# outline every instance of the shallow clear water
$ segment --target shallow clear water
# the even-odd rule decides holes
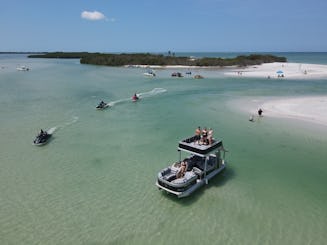
[[[234,101],[246,101],[250,98],[271,96],[327,95],[327,80],[310,81],[224,78],[221,71],[199,71],[206,79],[170,78],[171,70],[158,70],[156,79],[144,77],[142,69],[104,67],[80,65],[78,60],[64,60],[28,59],[20,55],[1,55],[0,63],[0,140],[0,244],[225,244],[322,244],[326,241],[327,215],[327,171],[326,162],[327,128],[291,120],[263,117],[260,121],[249,123],[247,114],[236,108]],[[178,155],[176,149],[178,140],[192,134],[197,126],[214,127],[216,137],[221,137],[228,152],[226,156],[228,163],[227,170],[189,198],[179,199],[158,191],[154,184],[158,171],[177,159]],[[43,147],[33,147],[32,142],[40,128],[54,130],[54,138]],[[113,107],[102,112],[94,109],[100,100],[114,103]],[[136,103],[129,101],[133,92],[142,93],[142,99]],[[28,72],[16,71],[17,65],[27,65],[32,69]]]

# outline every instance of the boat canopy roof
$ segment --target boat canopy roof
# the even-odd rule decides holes
[[[208,145],[202,145],[198,144],[196,139],[194,136],[180,141],[179,140],[178,150],[180,150],[188,152],[196,155],[203,156],[209,155],[211,153],[216,150],[220,147],[222,147],[222,140],[213,140],[212,144]]]

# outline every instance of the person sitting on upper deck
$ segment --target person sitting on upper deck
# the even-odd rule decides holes
[[[205,126],[204,129],[202,131],[202,142],[200,143],[207,145],[208,144],[207,140],[208,134],[207,128]]]
[[[209,128],[208,135],[208,142],[210,146],[213,142],[213,129],[211,128]]]
[[[181,163],[181,167],[179,169],[176,174],[176,178],[180,178],[183,177],[187,169],[187,165],[186,162],[182,161]]]

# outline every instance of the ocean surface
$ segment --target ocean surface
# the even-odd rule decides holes
[[[248,114],[236,108],[235,101],[255,100],[264,96],[279,97],[327,95],[327,80],[276,80],[223,77],[224,69],[214,70],[191,70],[193,75],[201,73],[206,79],[174,78],[170,76],[174,69],[156,69],[157,77],[151,78],[143,76],[144,69],[134,68],[117,68],[78,64],[80,60],[48,59],[28,59],[26,55],[0,54],[0,244],[89,244],[93,245],[112,244],[282,244],[327,244],[327,128],[295,120],[264,117],[252,124],[248,120]],[[181,139],[192,135],[197,126],[214,128],[214,137],[223,139],[224,145],[229,151],[226,155],[227,169],[190,197],[180,199],[158,190],[155,186],[156,175],[159,171],[178,159],[177,142]],[[327,53],[280,53],[292,62],[327,64]],[[40,128],[53,131],[53,139],[43,147],[34,146],[32,142]],[[102,112],[94,109],[101,100],[112,103],[112,107]],[[130,99],[135,92],[141,95],[141,100],[133,104]],[[31,71],[23,72],[15,69],[22,65],[28,66]],[[188,53],[193,56],[208,56],[203,53]],[[211,56],[224,56],[212,52]],[[225,57],[235,55],[224,53]]]

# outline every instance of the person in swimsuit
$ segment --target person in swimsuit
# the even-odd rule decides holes
[[[202,131],[202,143],[206,145],[207,143],[208,132],[206,127],[204,127],[204,129]]]
[[[187,167],[185,162],[183,160],[181,163],[181,166],[176,174],[176,178],[180,178],[183,177],[186,171]]]
[[[208,135],[208,141],[209,145],[211,145],[213,141],[213,129],[211,128],[209,128]]]
[[[201,130],[200,125],[197,129],[196,127],[194,140],[195,140],[198,144],[201,138]]]

